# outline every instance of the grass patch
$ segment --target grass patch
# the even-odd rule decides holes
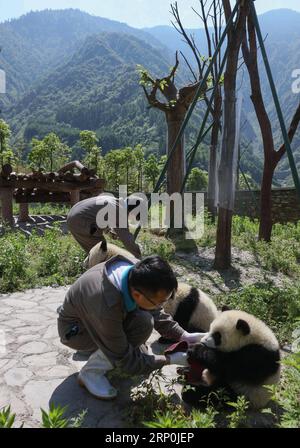
[[[63,236],[57,225],[52,229],[46,229],[44,236],[40,236],[35,233],[30,237],[26,237],[22,234],[18,232],[7,231],[1,238],[0,265],[0,292],[4,293],[27,289],[36,287],[58,285],[65,285],[73,283],[76,279],[83,271],[82,262],[85,256],[84,252],[71,236]]]
[[[243,218],[235,216],[233,220],[233,244],[241,249],[250,251],[256,258],[261,267],[267,271],[275,273],[282,273],[291,277],[298,277],[300,273],[300,221],[296,224],[275,224],[273,227],[272,240],[269,244],[263,241],[258,241],[258,237],[259,221],[252,221],[248,218]]]
[[[70,205],[58,204],[54,204],[50,203],[46,204],[32,203],[33,204],[29,204],[29,215],[67,215],[70,210],[71,206]],[[19,213],[19,205],[14,203],[13,206],[13,214],[17,216]]]
[[[273,398],[279,405],[283,411],[280,417],[276,417],[278,421],[277,426],[281,428],[300,428],[300,352],[297,352],[286,358],[282,363],[285,367],[282,380],[280,385],[272,389],[274,394]]]

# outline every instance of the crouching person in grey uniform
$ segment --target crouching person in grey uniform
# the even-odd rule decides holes
[[[62,344],[79,351],[89,351],[93,353],[78,375],[79,384],[85,387],[94,396],[100,399],[112,399],[116,397],[117,391],[109,382],[105,375],[109,371],[117,367],[130,374],[147,374],[168,364],[187,365],[187,353],[177,353],[167,356],[160,356],[148,353],[145,343],[155,328],[163,337],[195,344],[201,340],[203,334],[186,332],[167,314],[162,310],[162,304],[171,297],[177,288],[177,280],[169,264],[157,256],[152,256],[140,261],[134,258],[128,258],[121,256],[116,256],[105,262],[97,265],[83,274],[71,287],[66,295],[63,305],[58,310],[58,331]]]
[[[125,248],[137,258],[141,258],[141,252],[138,244],[134,241],[134,237],[129,231],[127,222],[127,227],[122,227],[118,225],[120,213],[125,213],[125,219],[128,215],[139,204],[131,205],[128,203],[128,199],[116,198],[112,195],[104,193],[96,197],[89,198],[79,202],[72,207],[67,217],[67,225],[68,229],[76,240],[87,253],[97,244],[101,241],[105,239],[103,235],[104,230],[109,230],[109,227],[101,228],[97,225],[97,215],[99,211],[105,207],[110,207],[116,217],[114,226],[110,229],[117,238],[124,244]],[[133,198],[136,202],[144,202],[137,196]]]

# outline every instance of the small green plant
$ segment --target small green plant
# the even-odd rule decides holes
[[[156,254],[169,261],[174,258],[175,251],[175,247],[173,243],[167,239],[158,237],[154,238],[154,236],[144,232],[141,238],[141,243],[143,250],[143,255],[146,256]]]
[[[64,418],[64,417],[67,407],[63,407],[59,406],[55,407],[52,403],[50,406],[50,409],[47,413],[45,410],[41,409],[42,415],[42,426],[45,428],[64,428],[68,427],[68,419]]]
[[[178,379],[170,379],[163,375],[161,371],[157,371],[152,373],[149,378],[143,381],[139,387],[132,395],[132,404],[128,413],[131,424],[137,427],[143,426],[149,428],[212,428],[216,427],[215,418],[218,413],[212,406],[207,406],[205,413],[194,409],[190,412],[175,399],[177,396],[174,386],[178,381]],[[165,385],[166,392],[163,392],[161,385],[162,380]]]
[[[183,428],[187,427],[185,419],[183,418],[182,417],[178,411],[175,414],[174,410],[169,410],[164,413],[157,411],[154,414],[153,419],[155,420],[147,422],[143,422],[143,425],[148,428]]]
[[[15,421],[16,414],[11,413],[11,407],[9,406],[5,408],[3,408],[0,412],[0,428],[12,428]]]
[[[81,427],[84,421],[85,417],[87,413],[87,409],[81,413],[76,417],[71,419],[64,417],[68,407],[61,407],[60,405],[56,406],[52,403],[48,412],[42,409],[41,408],[42,416],[42,428],[77,428]]]
[[[41,424],[42,428],[46,428],[50,429],[57,428],[79,428],[83,425],[87,412],[87,410],[82,411],[78,416],[71,418],[66,418],[65,415],[68,407],[62,407],[59,405],[55,407],[52,403],[48,412],[42,409],[41,408],[42,416],[42,420]],[[0,428],[12,428],[15,422],[16,414],[11,412],[11,408],[12,407],[8,406],[0,411]],[[24,423],[20,426],[23,428]]]
[[[143,422],[152,420],[155,412],[165,412],[169,409],[173,408],[170,401],[171,391],[168,397],[162,391],[160,384],[162,380],[166,382],[166,378],[161,371],[154,371],[148,378],[144,380],[136,390],[134,390],[131,396],[132,404],[128,413],[129,422],[134,426],[141,425]]]
[[[6,292],[10,292],[16,289],[22,288],[24,279],[30,278],[29,265],[29,255],[26,246],[26,238],[24,235],[8,230],[1,238],[0,265],[0,291]]]
[[[239,396],[236,402],[228,402],[227,404],[232,407],[234,408],[234,410],[227,418],[229,422],[229,428],[238,428],[245,427],[245,426],[247,422],[247,417],[246,413],[249,407],[249,403],[244,396]]]
[[[271,242],[258,241],[258,231],[259,223],[257,219],[253,221],[248,218],[235,216],[233,220],[233,243],[241,249],[248,250],[253,253],[257,261],[263,269],[275,273],[280,272],[291,277],[298,277],[300,270],[300,266],[299,262],[300,256],[300,221],[296,224],[277,224],[273,226],[272,238]]]
[[[278,422],[277,426],[281,428],[300,428],[300,352],[292,354],[286,358],[281,362],[284,367],[282,377],[281,384],[274,386],[269,386],[268,388],[272,393],[274,401],[278,404],[281,409],[281,415],[278,416]]]
[[[144,426],[150,428],[215,428],[215,417],[219,413],[212,408],[207,408],[204,413],[197,410],[193,410],[188,416],[185,412],[181,407],[174,408],[176,409],[169,410],[164,413],[159,412],[155,412],[153,421],[147,422],[144,423]]]
[[[71,235],[63,236],[57,225],[52,229],[46,229],[44,236],[40,236],[33,230],[31,237],[26,238],[24,234],[7,230],[1,238],[0,265],[0,293],[6,293],[35,287],[72,284],[83,271],[82,263],[85,257],[84,252]]]

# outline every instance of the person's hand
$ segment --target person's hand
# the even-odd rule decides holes
[[[118,238],[117,234],[111,229],[109,229],[107,233],[108,233],[110,237],[114,240],[117,240]]]
[[[166,356],[169,365],[177,365],[181,366],[186,367],[189,365],[187,359],[187,353],[181,352],[177,352]]]
[[[206,336],[207,333],[192,333],[184,332],[182,336],[181,337],[180,342],[186,342],[189,344],[193,344],[200,343],[203,337]]]

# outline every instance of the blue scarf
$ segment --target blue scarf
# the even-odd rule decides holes
[[[134,266],[129,266],[124,269],[124,270],[122,274],[121,281],[121,288],[125,306],[127,311],[129,312],[134,311],[137,307],[137,305],[130,293],[128,285],[128,279],[130,271],[132,270]]]

